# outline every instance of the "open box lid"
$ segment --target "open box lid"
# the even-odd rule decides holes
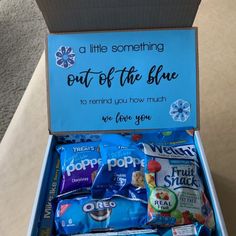
[[[96,30],[134,29],[140,28],[142,29],[146,28],[191,27],[193,22],[201,0],[68,0],[36,0],[39,7],[43,15],[50,32],[74,32]]]
[[[49,122],[49,129],[52,134],[66,134],[74,132],[95,132],[116,131],[182,128],[198,128],[198,91],[197,28],[173,29],[126,31],[100,32],[65,34],[49,34],[47,41],[48,102]]]

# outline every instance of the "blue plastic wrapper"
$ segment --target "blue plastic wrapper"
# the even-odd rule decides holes
[[[97,142],[101,141],[102,134],[70,134],[72,135],[59,136],[57,137],[58,143],[65,144],[73,143],[86,142]]]
[[[60,155],[61,166],[62,178],[60,188],[60,193],[64,193],[78,189],[83,189],[91,187],[97,173],[98,167],[100,163],[101,159],[98,149],[99,142],[89,142],[85,143],[80,143],[60,145],[56,147],[57,150]]]
[[[58,136],[57,139],[58,143],[63,144],[75,143],[86,142],[100,142],[104,134],[70,134],[72,135]],[[131,136],[130,133],[123,133],[119,135],[121,135],[126,137],[130,137]]]
[[[102,200],[104,199],[97,200],[93,199],[90,195],[78,198],[68,199],[61,200],[58,202],[55,214],[55,223],[58,234],[67,235],[79,233],[87,233],[97,231],[106,231],[119,230],[133,228],[141,228],[146,225],[146,220],[147,204],[137,200],[132,200],[119,197],[114,197],[108,200]]]
[[[135,145],[135,143],[132,139],[132,135],[130,134],[103,134],[102,138],[101,136],[101,141],[103,145],[108,146],[114,146],[122,148],[126,148],[130,146]]]
[[[132,140],[136,142],[146,143],[151,144],[170,145],[174,146],[177,145],[186,144],[184,145],[193,143],[194,136],[194,130],[190,129],[191,130],[168,130],[156,131],[152,131],[144,133],[136,134],[132,134]]]
[[[102,159],[102,163],[97,175],[95,179],[91,190],[92,192],[92,196],[99,199],[104,198],[108,199],[114,196],[123,196],[132,199],[139,199],[145,201],[147,200],[146,191],[144,181],[144,153],[140,150],[132,143],[130,139],[117,135],[105,135],[101,144],[100,145],[100,150]]]

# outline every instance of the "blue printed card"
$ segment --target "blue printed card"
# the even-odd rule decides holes
[[[197,128],[198,122],[198,101],[197,86],[198,82],[197,53],[197,28],[175,29],[103,32],[64,34],[48,34],[47,49],[48,73],[48,86],[49,126],[50,132],[54,134],[74,132],[97,131],[113,131],[172,128]]]

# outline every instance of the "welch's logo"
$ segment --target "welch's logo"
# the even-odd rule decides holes
[[[175,147],[167,146],[162,146],[151,144],[143,144],[144,149],[144,153],[151,156],[155,156],[167,158],[181,158],[196,159],[197,155],[197,153],[194,145],[187,145]]]
[[[112,209],[116,207],[116,203],[113,201],[107,201],[99,200],[97,201],[92,201],[87,203],[83,206],[83,210],[84,212],[89,214],[92,219],[96,221],[103,221],[109,218],[112,212]]]

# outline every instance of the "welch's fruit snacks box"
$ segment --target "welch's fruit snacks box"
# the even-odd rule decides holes
[[[215,235],[227,235],[227,233],[216,193],[199,134],[198,54],[197,43],[197,27],[196,28],[163,29],[72,33],[48,34],[46,42],[47,80],[48,104],[48,119],[50,136],[46,152],[29,228],[28,235],[57,235],[54,220],[55,216],[52,201],[58,195],[63,176],[61,173],[59,155],[55,147],[62,143],[95,142],[99,140],[102,133],[132,133],[149,132],[155,130],[193,130],[194,141],[199,157],[199,165],[202,171],[205,188],[214,213],[214,217],[216,224]],[[154,193],[160,200],[167,199],[172,192],[159,191]],[[173,229],[172,232],[181,232],[181,229]],[[63,206],[63,212],[67,208],[69,203]],[[72,221],[68,218],[68,223],[72,225]],[[171,178],[165,180],[170,184]],[[193,226],[195,231],[198,226]],[[177,170],[173,169],[173,175]]]

